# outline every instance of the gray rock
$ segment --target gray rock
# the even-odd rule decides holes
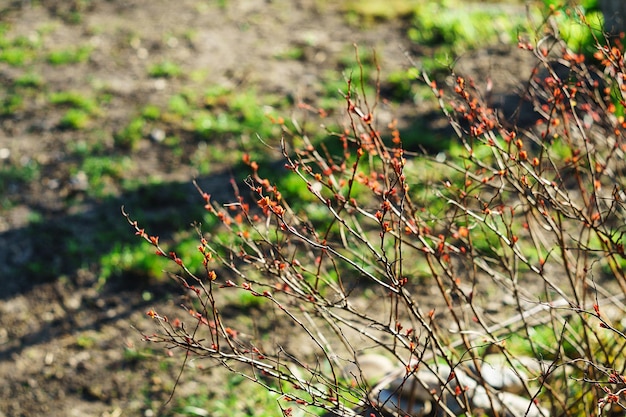
[[[384,356],[377,354],[367,354],[357,357],[356,363],[351,363],[343,368],[343,375],[349,379],[355,379],[358,383],[362,380],[366,381],[369,383],[375,383],[390,373],[396,368],[391,360]]]
[[[154,142],[159,143],[164,141],[166,137],[166,133],[163,129],[155,128],[154,127],[149,134],[149,138]]]
[[[480,363],[480,373],[485,382],[497,390],[519,394],[524,391],[524,381],[529,379],[527,375],[521,370],[513,369],[502,355],[487,355]],[[472,373],[477,374],[473,361],[468,366]]]
[[[520,391],[525,375],[508,367],[504,361],[497,362],[497,358],[486,358],[491,361],[483,360],[481,364],[481,375],[486,384],[487,388],[460,368],[452,369],[446,365],[421,365],[419,370],[412,375],[406,376],[403,369],[391,375],[374,388],[370,396],[370,400],[381,407],[392,416],[410,415],[414,417],[423,416],[437,416],[458,415],[464,412],[464,396],[459,393],[464,393],[472,409],[481,409],[487,412],[492,411],[501,416],[512,417],[534,417],[549,416],[548,411],[534,403],[531,399],[507,391]],[[477,372],[472,365],[470,372]]]

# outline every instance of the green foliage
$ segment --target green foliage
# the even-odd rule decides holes
[[[40,167],[38,163],[32,159],[28,159],[25,163],[13,163],[7,160],[0,163],[0,192],[6,193],[10,192],[11,186],[26,184],[30,182],[38,180],[40,176]]]
[[[34,34],[28,37],[23,36],[9,37],[8,33],[10,28],[10,24],[1,24],[0,31],[0,62],[3,62],[15,67],[21,67],[31,63],[36,58],[42,43],[40,34]]]
[[[9,25],[3,25],[0,29],[0,62],[4,62],[15,67],[20,67],[30,63],[37,57],[37,50],[41,45],[41,41],[39,37],[28,38],[21,36],[12,39],[7,36],[7,33],[9,29]]]
[[[376,21],[397,19],[411,16],[416,8],[420,7],[420,1],[416,0],[350,0],[343,3],[343,9],[349,23],[352,24],[363,23],[363,21],[370,24]]]
[[[72,108],[74,109],[69,109],[61,119],[59,123],[59,127],[69,129],[80,130],[85,128],[89,126],[90,122],[90,118],[89,113],[81,109],[76,109]]]
[[[267,303],[266,299],[262,297],[256,296],[246,291],[240,291],[237,298],[235,302],[236,307],[242,311],[246,311],[252,308],[256,308],[261,306]]]
[[[543,0],[543,4],[546,9],[558,9],[563,8],[570,7],[575,4],[581,7],[585,10],[590,11],[595,11],[599,10],[599,0],[579,0],[575,2],[568,0]]]
[[[240,140],[246,142],[257,135],[264,139],[271,137],[279,131],[268,117],[273,100],[277,108],[283,105],[282,101],[268,95],[265,98],[268,104],[264,107],[259,104],[258,95],[255,90],[248,90],[244,92],[234,92],[222,87],[218,87],[208,90],[203,99],[204,104],[207,109],[196,111],[192,121],[194,130],[199,138],[210,140],[217,135],[240,135]]]
[[[144,119],[149,120],[158,120],[161,116],[161,112],[160,108],[154,105],[148,105],[143,108],[141,115]]]
[[[582,53],[588,56],[592,56],[597,49],[595,39],[603,39],[603,32],[604,18],[601,12],[597,10],[590,10],[582,8],[578,9],[567,8],[554,14],[556,20],[558,24],[560,35],[567,43],[572,50]],[[586,23],[582,20],[581,15],[584,15]]]
[[[418,94],[419,88],[424,87],[415,81],[419,78],[419,73],[417,69],[413,68],[406,70],[399,70],[392,72],[388,75],[384,85],[386,95],[389,95],[390,99],[402,100],[407,99],[411,99]],[[426,96],[423,92],[420,96]],[[430,99],[430,94],[428,96]]]
[[[454,52],[466,48],[474,48],[480,45],[496,41],[504,37],[509,40],[514,39],[523,27],[525,17],[520,15],[518,19],[512,19],[511,15],[495,9],[474,7],[468,4],[446,0],[439,2],[428,2],[416,8],[411,27],[408,32],[409,38],[414,42],[421,45],[448,45]]]
[[[246,379],[240,375],[232,374],[228,378],[224,385],[224,395],[218,398],[210,395],[200,393],[177,399],[174,411],[177,415],[190,416],[233,417],[273,417],[281,414],[276,401],[280,398],[278,394],[259,389],[253,385],[245,383]]]
[[[64,105],[79,109],[89,113],[94,113],[98,111],[99,107],[96,101],[90,98],[86,94],[75,91],[62,91],[60,92],[52,93],[49,97],[50,103],[57,105]]]
[[[155,256],[153,253],[146,253],[142,246],[137,244],[124,244],[116,243],[110,252],[101,257],[99,261],[100,271],[97,285],[101,288],[113,278],[118,278],[125,277],[124,279],[137,281],[139,284],[143,284],[160,279],[166,271],[171,269],[170,263],[167,259]]]
[[[55,51],[49,53],[47,57],[47,62],[53,65],[65,65],[81,63],[86,62],[89,58],[92,51],[91,47],[84,46],[75,48]]]
[[[84,172],[87,177],[89,185],[88,191],[92,196],[99,197],[103,197],[109,195],[116,190],[117,184],[125,175],[132,163],[131,158],[124,156],[119,157],[111,156],[89,156],[83,160],[80,166],[80,171]]]
[[[191,107],[186,96],[182,94],[177,94],[172,96],[169,100],[168,105],[168,110],[176,115],[183,117],[188,116],[191,110]]]
[[[93,348],[94,347],[96,342],[96,338],[91,334],[88,331],[77,336],[76,341],[76,345],[80,348],[84,350],[88,350]]]
[[[23,48],[15,47],[9,47],[0,51],[0,62],[5,62],[10,65],[15,66],[23,66],[29,62],[33,59],[34,55],[33,53]]]
[[[50,103],[59,106],[70,107],[60,121],[59,126],[63,128],[78,130],[83,129],[89,126],[91,121],[92,116],[98,114],[100,110],[98,103],[85,95],[75,91],[63,91],[50,94],[49,99]]]
[[[151,77],[158,78],[174,78],[179,76],[182,74],[182,70],[179,65],[171,61],[164,60],[150,67],[148,73]]]
[[[17,112],[23,108],[24,100],[23,96],[18,93],[7,93],[7,95],[3,97],[0,97],[0,115],[8,115],[13,114]]]
[[[114,139],[115,145],[123,149],[127,149],[132,150],[136,149],[144,134],[145,122],[143,118],[138,117],[131,120],[125,128],[118,132],[114,135]]]
[[[274,57],[278,59],[287,60],[299,60],[303,59],[305,55],[305,50],[301,47],[293,47],[288,49],[287,49],[275,55]]]
[[[101,288],[113,279],[133,280],[137,286],[141,286],[160,281],[165,277],[167,272],[177,272],[178,268],[168,259],[146,252],[144,247],[139,241],[128,244],[116,243],[112,249],[99,260],[100,267],[99,286]],[[198,242],[196,234],[187,231],[173,236],[173,247],[176,253],[180,253],[191,271],[201,276],[206,272],[202,266],[202,255],[198,250]],[[206,217],[205,227],[210,227],[216,224],[214,218]],[[132,282],[127,284],[133,286]]]
[[[15,81],[15,85],[18,87],[29,88],[37,88],[41,87],[44,83],[43,78],[39,74],[32,72],[28,72],[18,77]]]

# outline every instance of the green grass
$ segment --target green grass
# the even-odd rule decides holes
[[[101,113],[100,107],[96,100],[90,97],[86,94],[75,91],[62,91],[51,93],[48,98],[50,103],[58,107],[70,107],[62,117],[59,123],[59,127],[66,129],[81,130],[90,126],[92,121],[92,117]]]
[[[301,47],[292,47],[282,51],[273,56],[276,58],[283,60],[299,60],[303,59],[305,55],[305,50]]]
[[[147,249],[143,242],[137,242],[132,244],[115,244],[109,253],[101,257],[99,261],[100,269],[98,281],[98,287],[102,288],[112,279],[118,279],[122,277],[127,277],[124,279],[134,280],[139,284],[145,284],[151,282],[155,282],[162,279],[164,272],[172,269],[172,263],[167,259],[156,255]]]
[[[240,375],[231,374],[221,384],[226,392],[218,397],[212,393],[199,393],[177,398],[172,417],[176,415],[187,416],[236,417],[274,417],[282,414],[276,400],[280,398],[278,394],[268,392],[260,387],[248,381]]]
[[[141,113],[141,115],[144,119],[149,120],[153,120],[151,121],[158,120],[161,116],[161,110],[158,106],[149,104],[144,107]]]
[[[587,24],[583,23],[580,17],[573,11],[569,2],[553,0],[542,0],[546,8],[553,7],[556,12],[553,17],[559,29],[559,34],[573,51],[584,53],[587,57],[591,57],[597,50],[595,43],[594,36],[598,39],[604,39],[603,31],[604,17],[600,10],[598,0],[584,0],[576,3],[579,11],[584,12],[585,19],[587,20]]]
[[[39,180],[40,174],[40,166],[36,161],[28,159],[25,163],[13,163],[9,161],[4,161],[0,163],[0,191],[6,193],[10,191],[12,186],[16,186]]]
[[[343,8],[347,21],[351,24],[357,25],[362,23],[371,24],[377,21],[381,21],[397,19],[413,15],[415,9],[423,3],[417,0],[350,0],[343,3]]]
[[[55,66],[66,65],[81,63],[86,62],[89,58],[92,51],[92,47],[81,46],[83,47],[79,47],[59,50],[48,53],[47,58],[47,62]]]
[[[148,243],[138,240],[131,243],[116,243],[109,252],[101,256],[98,262],[100,266],[100,272],[97,285],[102,289],[110,280],[123,278],[135,280],[138,285],[160,282],[167,276],[167,272],[178,272],[180,268],[169,259],[156,255],[153,250],[149,250]],[[182,257],[189,270],[201,277],[205,275],[205,270],[202,264],[203,256],[197,249],[200,243],[196,233],[188,230],[175,235],[170,243],[171,249]],[[205,230],[216,224],[216,220],[211,217],[205,216]]]
[[[192,109],[192,104],[190,104],[187,97],[183,94],[176,94],[169,98],[168,105],[168,111],[178,116],[183,117],[188,116]]]
[[[95,345],[97,340],[97,337],[89,332],[83,332],[83,333],[77,336],[76,339],[76,344],[79,348],[84,350],[88,350],[92,349]]]
[[[16,47],[9,47],[0,51],[0,62],[4,62],[12,66],[20,67],[25,65],[30,62],[34,58],[35,54],[31,51],[24,48]]]
[[[15,67],[22,67],[32,62],[37,56],[38,50],[41,46],[41,38],[38,36],[29,37],[19,36],[12,38],[7,35],[10,27],[7,23],[0,28],[0,61]]]
[[[4,97],[0,96],[0,115],[10,115],[15,113],[21,110],[24,106],[24,97],[20,93],[8,92]]]
[[[132,159],[127,156],[111,156],[103,155],[101,156],[87,156],[80,164],[79,169],[74,169],[74,173],[81,171],[85,173],[88,179],[89,187],[87,191],[89,195],[99,198],[110,196],[118,191],[118,186],[126,176],[132,166]]]
[[[15,81],[15,86],[25,88],[39,88],[44,85],[44,80],[42,76],[36,73],[32,72],[28,72],[19,76]]]
[[[221,154],[225,157],[214,161],[221,162],[237,163],[243,151],[262,157],[267,157],[267,149],[263,141],[277,144],[277,140],[280,136],[280,127],[273,123],[270,116],[278,115],[287,105],[283,98],[267,95],[260,97],[258,91],[251,89],[241,92],[237,92],[221,87],[216,87],[208,90],[201,99],[203,107],[197,108],[195,102],[187,99],[187,106],[193,106],[190,110],[181,99],[177,99],[179,113],[190,113],[189,122],[180,122],[182,126],[190,131],[196,140],[203,141],[209,144],[219,141],[228,147],[229,151]],[[234,146],[239,151],[233,152]],[[173,102],[170,101],[170,110]]]
[[[528,16],[524,13],[515,16],[500,10],[496,7],[478,7],[474,4],[470,4],[452,0],[448,0],[441,2],[429,2],[416,9],[412,22],[412,27],[407,33],[410,39],[419,44],[440,45],[446,45],[456,53],[466,49],[473,49],[487,44],[500,42],[511,43],[516,41],[518,35],[526,33],[534,29],[528,27]],[[530,8],[531,18],[539,18],[537,9]]]
[[[144,136],[144,132],[146,123],[143,118],[138,117],[133,119],[120,131],[114,134],[114,142],[116,146],[122,148],[120,149],[132,150],[136,149],[139,143]]]
[[[86,128],[90,125],[90,117],[89,113],[83,110],[79,109],[69,109],[64,115],[61,119],[59,123],[59,127],[66,129],[80,130]]]
[[[155,64],[149,68],[148,73],[151,77],[158,78],[174,78],[179,76],[182,74],[182,70],[179,65],[169,60],[165,60]]]
[[[93,99],[88,96],[88,94],[76,91],[62,91],[60,92],[55,92],[50,94],[49,99],[50,103],[56,105],[68,106],[73,108],[82,110],[88,113],[96,113],[99,109],[98,103]]]

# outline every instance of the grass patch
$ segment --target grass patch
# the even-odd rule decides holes
[[[12,66],[20,67],[25,65],[31,61],[35,56],[33,52],[23,48],[15,47],[10,47],[0,51],[0,62],[4,62]]]
[[[151,66],[148,72],[149,76],[155,78],[174,78],[179,76],[182,74],[182,70],[180,66],[172,61],[165,60]]]
[[[176,272],[180,269],[169,259],[155,255],[153,251],[147,251],[143,242],[137,241],[131,243],[116,243],[108,253],[99,258],[100,272],[98,280],[98,287],[102,288],[112,280],[125,280],[125,284],[131,287],[147,285],[162,280],[168,272]],[[189,270],[201,277],[206,274],[202,264],[203,256],[198,250],[199,241],[196,233],[187,231],[173,236],[172,250],[184,257],[184,261]],[[215,225],[215,220],[207,217],[207,226]]]
[[[99,198],[110,196],[117,191],[117,185],[125,176],[132,166],[132,161],[129,157],[123,156],[89,156],[82,161],[79,170],[75,170],[74,175],[81,170],[87,177],[89,186],[87,192],[92,196]]]
[[[63,116],[59,123],[59,127],[67,129],[80,130],[88,127],[91,123],[92,116],[100,113],[100,109],[98,103],[93,99],[81,93],[74,91],[63,91],[50,94],[49,99],[50,103],[57,106],[70,107]]]
[[[90,117],[89,113],[83,110],[79,109],[69,109],[64,115],[61,119],[59,123],[59,127],[66,129],[80,130],[85,128],[90,125]]]
[[[131,120],[125,128],[115,134],[114,135],[114,142],[116,146],[123,149],[132,150],[136,149],[139,143],[144,136],[145,123],[144,118],[138,117]]]
[[[89,113],[96,113],[99,107],[96,101],[88,97],[83,93],[75,91],[63,91],[50,94],[49,99],[50,103],[57,105],[63,105],[82,110]]]
[[[559,34],[567,43],[570,48],[575,51],[579,51],[589,57],[593,56],[597,49],[594,38],[599,39],[603,39],[604,17],[600,9],[600,1],[594,0],[586,0],[579,2],[578,10],[584,15],[586,22],[583,22],[580,16],[574,12],[569,2],[550,0],[543,0],[544,5],[553,9],[552,16],[559,29]]]
[[[122,277],[126,280],[133,281],[127,283],[132,287],[138,284],[142,285],[159,280],[164,276],[164,271],[171,270],[171,262],[164,258],[156,256],[154,253],[146,251],[144,246],[140,244],[124,244],[116,243],[112,250],[107,254],[101,257],[99,262],[100,266],[100,271],[98,281],[98,287],[102,288],[112,279],[121,279]]]
[[[291,47],[273,56],[277,59],[284,60],[302,60],[305,55],[304,49],[301,47]]]
[[[43,77],[36,73],[32,72],[28,72],[18,77],[15,81],[15,86],[25,88],[40,88],[44,83]]]
[[[0,115],[10,115],[15,113],[19,111],[23,108],[24,104],[24,99],[22,95],[18,93],[7,93],[7,95],[3,97],[0,97]]]
[[[277,403],[279,395],[265,391],[258,386],[249,382],[242,375],[230,374],[224,384],[225,393],[218,396],[212,393],[205,394],[201,393],[178,398],[172,414],[168,416],[201,416],[224,417],[272,417],[282,414]]]
[[[474,48],[487,42],[492,42],[500,40],[507,42],[516,38],[517,34],[525,31],[526,17],[521,15],[518,19],[512,18],[510,14],[500,11],[496,8],[484,8],[451,1],[428,2],[415,8],[411,27],[407,34],[412,41],[421,45],[439,45],[443,44],[451,46],[453,50],[457,51],[461,48]]]
[[[87,332],[80,334],[76,339],[76,344],[80,349],[87,350],[93,349],[96,344],[97,339],[95,335],[94,335]]]
[[[189,102],[186,96],[182,94],[176,94],[169,99],[168,104],[168,111],[180,117],[184,117],[190,114],[192,107]]]
[[[161,111],[159,107],[154,105],[148,105],[146,106],[145,106],[141,113],[141,115],[144,119],[149,120],[158,120],[161,116]]]
[[[384,21],[402,18],[411,16],[420,3],[424,3],[416,0],[349,0],[344,3],[343,8],[347,21],[351,24],[356,25],[357,23],[362,24],[363,20],[366,24],[371,24],[377,21]]]
[[[198,139],[210,141],[218,138],[238,136],[240,144],[257,148],[265,145],[256,140],[257,136],[265,140],[279,136],[280,129],[272,120],[271,116],[276,110],[285,107],[284,99],[269,95],[263,97],[264,105],[260,105],[260,100],[257,91],[252,89],[240,93],[219,87],[210,90],[203,96],[203,103],[205,108],[194,112],[192,120],[192,129]]]
[[[82,46],[82,47],[59,50],[50,52],[47,56],[47,62],[51,64],[56,66],[74,64],[86,62],[89,58],[92,51],[91,47]]]
[[[41,46],[41,40],[39,36],[28,37],[20,36],[11,39],[7,34],[10,27],[8,24],[3,24],[0,30],[0,62],[3,62],[15,67],[19,67],[27,65],[35,59],[37,55],[37,51]]]
[[[2,162],[0,165],[0,190],[4,193],[14,191],[13,188],[39,179],[40,175],[40,169],[39,164],[35,161],[31,159],[22,164],[14,164],[8,161]]]

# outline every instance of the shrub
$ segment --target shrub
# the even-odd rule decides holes
[[[401,415],[609,415],[622,407],[625,336],[620,329],[626,283],[624,264],[625,203],[624,118],[615,114],[625,104],[622,87],[625,72],[622,46],[597,44],[598,69],[587,65],[584,56],[571,51],[555,32],[550,43],[544,38],[536,44],[520,39],[518,46],[537,58],[537,66],[525,95],[536,110],[536,124],[527,129],[507,124],[473,89],[474,82],[456,75],[449,88],[421,74],[457,134],[457,145],[436,156],[406,152],[395,121],[383,130],[375,125],[378,97],[367,99],[364,87],[347,82],[343,130],[331,133],[337,152],[313,146],[302,131],[284,126],[281,146],[285,173],[298,181],[326,217],[326,222],[313,222],[281,193],[275,178],[262,176],[257,162],[244,158],[252,174],[244,181],[250,193],[236,191],[233,203],[221,204],[197,186],[207,211],[222,223],[219,232],[197,228],[203,273],[193,274],[187,254],[168,249],[124,212],[135,233],[153,246],[157,254],[179,265],[181,272],[173,277],[193,296],[188,307],[190,325],[149,310],[161,330],[144,338],[148,341],[178,347],[190,357],[210,358],[277,395],[282,415],[292,415],[295,408],[324,410],[341,416],[362,412]],[[288,334],[275,345],[255,336],[231,315],[232,292],[265,300],[252,308],[263,310],[257,320],[272,320],[267,329],[289,328]],[[363,354],[377,350],[400,364],[375,388],[370,387]],[[490,367],[518,379],[517,395],[500,391],[483,370]],[[486,359],[496,352],[501,361],[500,369]]]

